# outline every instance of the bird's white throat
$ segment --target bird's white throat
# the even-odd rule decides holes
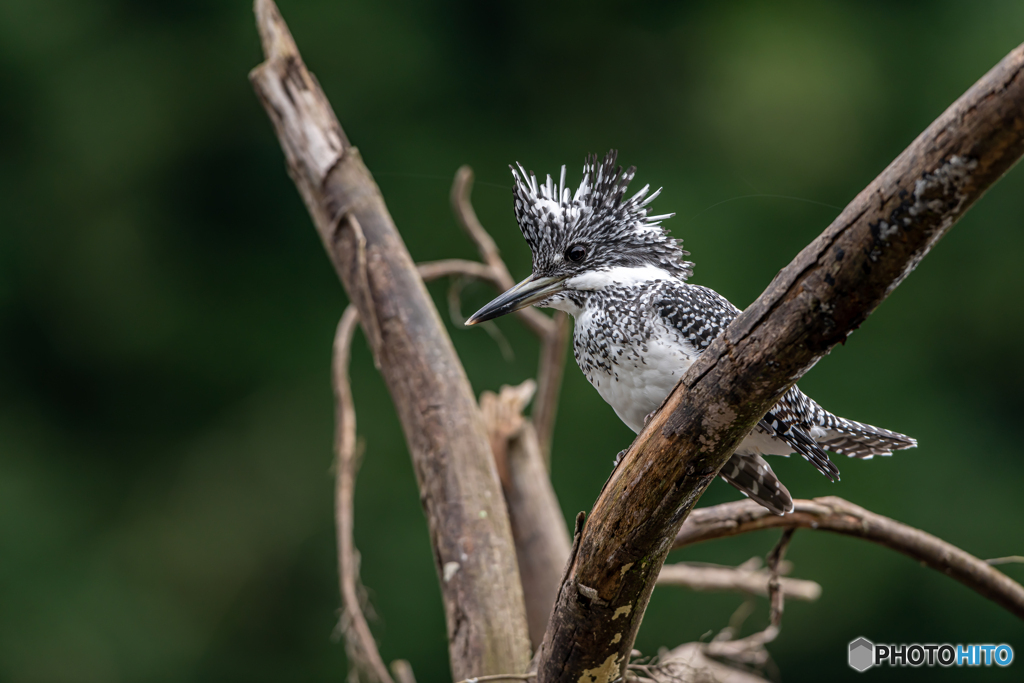
[[[653,283],[657,281],[672,280],[677,279],[667,271],[654,265],[644,265],[642,266],[618,266],[607,269],[586,272],[566,280],[567,289],[582,291],[598,291],[605,288],[616,286],[621,287]]]

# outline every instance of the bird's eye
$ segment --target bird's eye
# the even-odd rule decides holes
[[[578,244],[569,247],[565,252],[565,256],[570,262],[579,263],[586,257],[587,253],[586,248]]]

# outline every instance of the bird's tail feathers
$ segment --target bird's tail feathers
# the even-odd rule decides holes
[[[719,473],[722,478],[745,495],[777,515],[783,515],[794,510],[793,500],[787,488],[780,482],[764,459],[757,455],[743,455],[735,452]]]
[[[817,440],[821,447],[838,454],[861,459],[869,459],[875,456],[890,456],[894,451],[917,447],[917,440],[911,437],[885,429],[843,418],[838,418],[838,423]]]
[[[775,410],[768,412],[759,424],[758,428],[786,442],[793,450],[815,466],[820,472],[832,481],[839,481],[839,470],[816,440],[799,428],[782,418],[779,411]]]

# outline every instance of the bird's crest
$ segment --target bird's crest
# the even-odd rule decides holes
[[[688,278],[692,273],[692,263],[682,260],[688,253],[681,248],[682,241],[669,236],[660,223],[675,214],[648,215],[648,206],[661,192],[661,188],[649,194],[650,186],[646,185],[628,200],[624,198],[627,187],[634,177],[636,168],[616,166],[617,150],[611,150],[600,163],[596,155],[589,155],[584,164],[582,181],[574,193],[566,185],[566,169],[563,165],[557,186],[549,174],[544,184],[539,184],[535,174],[526,172],[521,164],[511,168],[515,180],[514,195],[515,216],[523,234],[533,253],[535,263],[559,253],[568,245],[578,241],[608,246],[609,250],[602,262],[611,265],[621,262],[633,264],[649,263],[663,268],[679,277]]]

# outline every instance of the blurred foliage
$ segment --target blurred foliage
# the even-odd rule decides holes
[[[346,670],[342,645],[332,636],[338,614],[332,521],[330,347],[345,299],[285,169],[275,137],[245,78],[261,58],[248,1],[3,0],[0,11],[0,681],[233,681],[342,680]],[[543,3],[281,0],[300,47],[376,177],[415,259],[476,256],[449,214],[446,190],[459,163],[477,169],[476,207],[519,278],[529,271],[529,254],[512,218],[507,163],[517,160],[542,173],[567,163],[576,180],[584,154],[616,147],[644,181],[666,188],[655,208],[678,213],[668,225],[694,255],[697,282],[714,287],[742,306],[932,119],[1023,38],[1024,5],[1019,2]],[[992,190],[851,340],[805,378],[802,387],[835,412],[915,435],[922,446],[890,459],[842,463],[843,481],[833,486],[799,459],[773,465],[796,496],[836,494],[939,535],[984,558],[1024,552],[1024,460],[1019,455],[1024,319],[1024,177],[1018,169]],[[789,605],[774,655],[786,679],[854,679],[846,664],[846,643],[861,634],[877,642],[1009,642],[1024,656],[1022,623],[958,584],[889,551],[848,539],[799,531],[789,554],[800,575],[824,584],[821,602]],[[357,535],[383,657],[410,659],[421,682],[447,676],[445,626],[425,526],[405,445],[385,388],[360,340],[352,373],[366,455],[357,493]],[[554,481],[567,517],[589,507],[629,433],[573,367],[568,369],[555,441]],[[725,626],[740,597],[657,590],[637,644],[647,654]],[[512,319],[499,322],[517,352],[509,363],[486,333],[450,327],[476,391],[521,381],[535,371],[536,344]],[[679,557],[731,563],[768,552],[776,537],[765,533],[693,547]],[[875,670],[877,679],[955,680],[966,671]],[[1019,680],[1021,661],[1008,669],[972,671],[977,680]],[[736,499],[736,491],[716,481],[702,504]],[[494,293],[472,285],[463,306],[468,312]],[[763,601],[749,629],[767,620]],[[1024,567],[1008,565],[1004,571],[1022,581]],[[444,284],[431,287],[444,309]]]

